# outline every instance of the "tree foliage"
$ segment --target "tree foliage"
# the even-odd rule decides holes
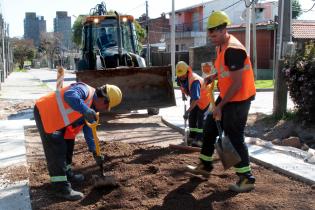
[[[39,48],[39,52],[47,56],[50,62],[50,66],[52,69],[54,58],[59,55],[60,55],[60,49],[59,49],[61,42],[61,38],[60,34],[51,32],[47,33],[42,33],[41,35],[41,39]]]
[[[24,66],[24,61],[28,60],[32,60],[35,56],[36,49],[32,40],[27,40],[14,38],[14,39],[11,40],[13,51],[13,55],[14,63],[18,63],[19,64],[19,68],[22,69]]]
[[[306,121],[315,122],[315,87],[315,59],[314,61],[315,53],[315,46],[314,42],[310,42],[304,49],[297,53],[295,57],[290,59],[286,59],[287,67],[285,70],[285,74],[286,80],[291,97],[294,102],[300,116]]]
[[[75,21],[72,28],[73,33],[72,37],[72,41],[74,42],[77,47],[81,47],[82,37],[83,21],[86,16],[87,15],[79,15]]]
[[[143,29],[139,23],[137,22],[139,21],[134,21],[136,32],[139,42],[144,43],[146,37],[146,33],[145,29]]]
[[[292,0],[292,19],[296,19],[302,14],[302,10],[301,6],[299,2],[299,0]]]

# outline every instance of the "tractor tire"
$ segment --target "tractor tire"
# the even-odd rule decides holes
[[[147,108],[148,115],[158,115],[159,113],[159,108],[149,108],[148,110]]]

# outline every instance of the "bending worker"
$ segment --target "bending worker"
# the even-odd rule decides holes
[[[214,152],[214,144],[218,135],[218,131],[216,126],[215,119],[221,119],[221,121],[225,135],[228,136],[241,158],[241,162],[234,166],[235,172],[239,176],[239,180],[234,184],[230,185],[229,189],[238,192],[244,192],[254,189],[255,177],[252,175],[249,158],[248,149],[244,141],[244,131],[251,103],[254,99],[256,94],[253,71],[250,59],[244,46],[232,35],[228,33],[226,27],[230,24],[230,20],[226,13],[221,11],[215,11],[208,17],[208,36],[212,42],[216,47],[217,56],[214,64],[217,71],[218,87],[220,94],[216,101],[216,105],[213,111],[212,115],[208,115],[204,127],[204,141],[200,156],[201,163],[196,168],[194,172],[204,174],[209,174],[213,168],[212,165],[212,156]],[[210,82],[211,78],[206,78],[206,83]]]
[[[183,96],[183,100],[186,100],[186,96],[190,96],[190,107],[186,111],[183,116],[185,120],[188,119],[189,125],[189,139],[188,143],[194,146],[201,147],[202,145],[203,124],[204,118],[204,114],[207,109],[210,102],[210,97],[205,87],[203,78],[198,75],[192,71],[191,67],[184,62],[183,61],[179,61],[176,66],[176,70],[177,82],[182,92]]]
[[[36,101],[34,109],[34,116],[43,146],[52,187],[56,196],[64,198],[68,200],[78,200],[83,198],[83,194],[72,189],[70,182],[83,182],[85,177],[81,174],[74,174],[71,168],[75,136],[83,129],[84,136],[89,149],[98,165],[104,160],[103,156],[96,156],[94,140],[91,128],[86,125],[84,119],[91,123],[96,121],[96,111],[101,110],[109,110],[120,103],[122,98],[122,94],[120,90],[117,86],[107,84],[95,89],[83,83],[78,82],[54,92],[47,94]]]

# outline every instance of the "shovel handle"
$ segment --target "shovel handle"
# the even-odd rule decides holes
[[[221,125],[221,121],[219,120],[215,120],[216,125],[218,130],[220,140],[221,138],[222,140],[223,131]]]
[[[95,151],[97,156],[100,156],[100,152],[99,139],[97,135],[96,129],[99,124],[99,112],[97,112],[96,115],[96,121],[92,123],[89,123],[86,119],[85,122],[92,130],[93,137],[95,145],[95,147],[96,151]]]

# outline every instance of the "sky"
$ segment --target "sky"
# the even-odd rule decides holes
[[[67,11],[69,15],[74,23],[75,17],[81,14],[88,14],[91,8],[95,7],[98,4],[103,0],[0,0],[1,7],[0,10],[4,17],[5,21],[9,24],[10,30],[10,37],[22,37],[24,33],[24,27],[23,23],[25,16],[25,12],[36,12],[36,16],[45,16],[47,31],[49,32],[53,31],[53,19],[56,15],[56,11]],[[108,10],[115,10],[120,13],[133,15],[136,19],[137,18],[146,12],[145,0],[105,0],[106,6]],[[148,0],[148,12],[150,18],[158,18],[163,12],[167,13],[172,11],[172,0]],[[175,0],[175,10],[181,9],[187,7],[200,3],[207,2],[207,0]],[[309,0],[299,0],[303,10],[307,10],[311,8],[315,1]],[[315,20],[315,6],[311,11],[302,15],[299,19],[311,20],[311,19]],[[236,0],[224,0],[233,3]]]

